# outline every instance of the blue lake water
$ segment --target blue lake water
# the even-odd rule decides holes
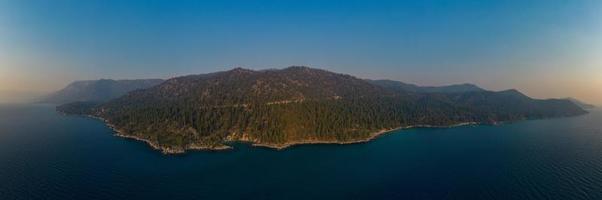
[[[234,150],[225,152],[194,152],[176,156],[167,156],[151,149],[144,143],[112,136],[112,131],[98,120],[75,116],[64,116],[56,113],[52,105],[0,105],[0,199],[237,199],[602,199],[602,111],[597,110],[587,115],[569,118],[527,121],[497,126],[477,126],[446,129],[415,129],[396,131],[368,143],[349,145],[308,145],[295,147],[281,151],[250,147],[244,144],[236,145]]]

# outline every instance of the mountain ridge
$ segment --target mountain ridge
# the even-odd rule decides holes
[[[419,86],[414,84],[406,83],[399,81],[383,79],[379,80],[367,80],[372,83],[383,87],[388,88],[410,92],[425,93],[456,93],[476,91],[487,91],[473,84],[467,83],[446,85],[442,86]]]
[[[127,79],[123,80],[103,79],[96,80],[89,80],[75,81],[69,84],[64,88],[48,95],[40,99],[39,102],[61,104],[84,101],[91,102],[105,102],[124,95],[131,91],[139,89],[145,89],[159,84],[164,81],[161,79]]]

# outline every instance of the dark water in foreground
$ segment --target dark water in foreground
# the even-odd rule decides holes
[[[281,151],[237,145],[235,150],[227,152],[194,152],[179,156],[165,156],[136,141],[113,137],[110,129],[98,120],[81,117],[59,115],[48,105],[0,106],[0,199],[273,199],[574,199],[602,199],[602,110],[584,116],[560,119],[528,121],[499,126],[481,126],[446,129],[411,129],[389,134],[369,143],[352,145],[315,145],[301,146]]]

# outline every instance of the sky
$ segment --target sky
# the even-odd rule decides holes
[[[31,94],[41,94],[57,90],[75,80],[110,78],[114,79],[167,78],[183,75],[206,73],[240,67],[253,69],[282,68],[294,65],[303,65],[353,75],[361,78],[398,80],[421,85],[440,85],[460,83],[473,83],[490,90],[517,89],[535,98],[551,98],[574,97],[602,106],[602,0],[417,0],[413,1],[293,0],[232,0],[214,1],[188,0],[172,1],[150,0],[143,1],[111,0],[1,0],[0,5],[0,102]]]

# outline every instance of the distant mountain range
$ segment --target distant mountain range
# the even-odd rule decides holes
[[[291,67],[283,69],[257,71],[239,68],[221,72],[172,78],[152,87],[132,91],[123,96],[103,103],[83,102],[70,103],[57,107],[59,111],[71,114],[84,114],[100,118],[116,130],[120,136],[141,140],[166,153],[180,153],[190,149],[227,149],[230,142],[247,142],[260,146],[283,148],[296,144],[317,143],[351,143],[367,141],[389,130],[411,127],[446,127],[470,124],[495,124],[500,122],[581,115],[587,112],[571,101],[564,99],[539,100],[530,98],[516,90],[509,90],[497,92],[485,90],[473,85],[468,84],[439,87],[422,87],[395,81],[374,81],[361,79],[348,75],[305,67]]]
[[[162,83],[165,80],[157,79],[125,80],[120,80],[103,79],[99,80],[76,81],[68,85],[68,86],[41,99],[40,102],[61,104],[75,102],[105,102],[114,99],[134,90],[141,89],[145,89]]]
[[[451,93],[472,92],[485,91],[485,90],[475,85],[466,83],[467,84],[459,84],[444,86],[438,86],[440,87],[432,86],[419,86],[412,84],[404,83],[399,81],[387,80],[367,80],[376,85],[390,89],[400,91],[406,92],[427,93]]]

